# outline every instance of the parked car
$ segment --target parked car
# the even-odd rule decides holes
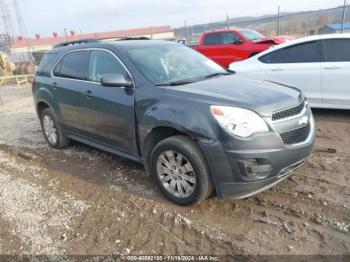
[[[237,63],[232,63],[229,68],[240,74],[261,78],[272,81],[276,81],[288,85],[294,86],[302,90],[310,103],[311,107],[320,108],[350,109],[350,91],[349,87],[350,71],[350,34],[334,34],[330,35],[319,35],[302,38],[277,46],[259,54],[247,60]]]
[[[33,91],[36,109],[41,123],[44,136],[51,147],[65,148],[72,139],[144,164],[146,171],[152,175],[160,189],[169,199],[181,205],[198,203],[211,195],[214,189],[218,197],[243,198],[264,190],[289,177],[291,172],[302,165],[312,149],[315,135],[314,120],[307,102],[300,90],[232,75],[206,57],[183,45],[164,41],[119,41],[111,43],[103,42],[89,43],[55,48],[47,52],[39,67],[33,83]]]
[[[274,45],[280,44],[286,42],[286,37],[281,36],[267,37],[253,30],[247,29],[232,29],[228,30],[223,30],[203,33],[199,45],[193,45],[192,48],[203,54],[227,69],[231,63],[243,60],[253,56],[265,50]]]

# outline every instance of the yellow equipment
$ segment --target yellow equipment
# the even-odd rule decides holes
[[[21,75],[33,74],[35,70],[35,65],[31,62],[25,61],[27,62],[20,62],[16,63],[16,64],[11,61],[10,60],[8,54],[0,51],[0,76]]]
[[[0,51],[0,75],[5,76],[12,75],[13,73],[16,69],[16,65],[14,63],[10,62],[7,54],[3,52]]]

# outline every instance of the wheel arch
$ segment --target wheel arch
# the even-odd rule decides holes
[[[50,107],[48,103],[44,101],[41,101],[37,103],[36,108],[38,116],[40,117],[43,110],[47,108],[51,108]]]
[[[40,117],[41,112],[46,108],[50,108],[56,115],[60,120],[60,116],[58,106],[56,101],[52,93],[46,88],[40,87],[35,93],[34,99],[35,101],[35,106],[38,116]]]
[[[155,146],[161,141],[169,137],[177,135],[182,135],[190,137],[189,135],[182,131],[177,128],[170,126],[157,126],[150,130],[145,137],[145,138],[142,144],[141,150],[142,156],[146,159],[149,155]]]
[[[150,130],[146,135],[141,145],[141,152],[147,172],[148,172],[149,162],[152,151],[157,144],[163,140],[172,136],[181,135],[191,138],[196,144],[197,142],[197,138],[190,133],[185,131],[181,128],[172,126],[163,125],[161,126],[157,126]]]

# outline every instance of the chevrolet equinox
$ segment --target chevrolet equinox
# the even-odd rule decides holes
[[[162,192],[172,201],[183,206],[201,202],[215,191],[217,196],[223,198],[241,198],[250,196],[268,188],[289,177],[293,171],[303,165],[313,146],[315,135],[314,120],[309,106],[303,94],[296,88],[265,81],[259,81],[235,75],[199,53],[185,46],[171,42],[147,40],[127,40],[111,42],[85,41],[60,45],[47,52],[40,64],[33,82],[33,91],[36,108],[47,143],[53,148],[65,148],[72,139],[143,164],[147,173],[151,175]]]

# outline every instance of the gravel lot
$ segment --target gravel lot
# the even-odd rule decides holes
[[[271,189],[256,196],[242,200],[221,200],[213,197],[194,207],[178,207],[167,201],[159,192],[150,178],[146,176],[142,167],[132,162],[75,142],[67,149],[59,151],[49,148],[44,141],[34,108],[30,87],[0,87],[0,253],[5,254],[84,255],[139,254],[197,255],[202,254],[223,255],[288,254],[317,254],[350,255],[350,111],[314,110],[318,134],[314,151],[304,167],[287,180]]]

